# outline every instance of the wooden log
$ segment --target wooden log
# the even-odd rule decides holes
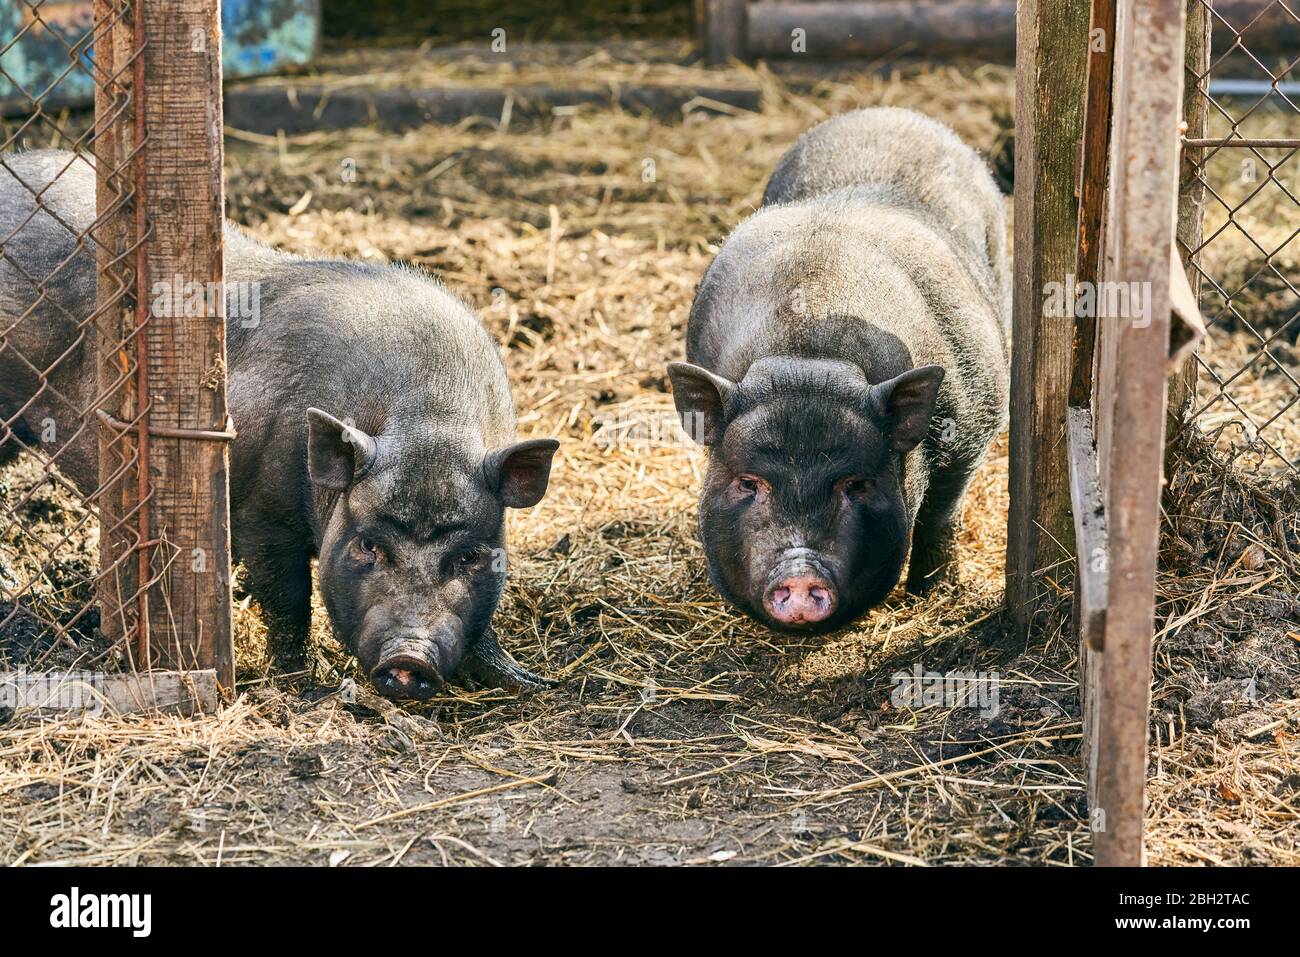
[[[29,709],[44,713],[83,714],[92,716],[146,712],[168,712],[186,715],[214,712],[220,700],[216,674],[213,670],[185,672],[106,673],[88,672],[0,672],[0,708],[18,711]]]
[[[723,65],[734,58],[738,59],[746,56],[746,38],[747,0],[703,0],[704,7],[705,59],[711,65]]]
[[[175,670],[214,669],[221,687],[234,689],[231,613],[228,442],[200,436],[177,437],[179,431],[223,432],[228,430],[223,267],[223,223],[221,42],[216,0],[137,0],[142,4],[143,84],[138,105],[144,110],[146,138],[142,153],[148,235],[142,247],[150,310],[147,334],[150,427],[167,431],[149,435],[150,549],[149,649],[142,666]],[[195,291],[202,297],[195,309]]]
[[[1114,110],[1115,165],[1112,171],[1108,253],[1102,276],[1108,282],[1147,283],[1149,316],[1105,318],[1101,359],[1113,368],[1113,374],[1097,380],[1099,471],[1103,477],[1110,549],[1106,618],[1100,667],[1088,673],[1085,693],[1095,716],[1093,810],[1099,817],[1094,835],[1095,859],[1099,865],[1139,865],[1145,860],[1142,843],[1156,574],[1170,314],[1170,250],[1173,242],[1178,176],[1178,136],[1184,39],[1185,0],[1120,0]]]
[[[958,4],[918,2],[805,2],[787,3],[765,0],[748,6],[745,51],[751,56],[791,56],[796,31],[803,32],[807,54],[816,59],[835,57],[871,57],[901,53],[933,55],[979,54],[1009,59],[1015,48],[1015,3],[977,4]]]
[[[761,105],[761,91],[755,87],[711,87],[632,84],[614,90],[561,88],[542,85],[510,87],[376,89],[364,86],[326,91],[294,83],[282,86],[265,84],[228,90],[225,99],[225,121],[233,131],[273,136],[282,131],[287,135],[371,125],[388,130],[406,130],[429,124],[455,124],[474,117],[497,123],[508,108],[512,122],[547,122],[566,109],[618,109],[680,119],[687,109],[716,113],[729,110],[757,112]]]
[[[1053,575],[1066,575],[1073,552],[1073,529],[1069,502],[1066,413],[1071,371],[1073,324],[1068,317],[1048,314],[1047,283],[1069,284],[1077,253],[1075,192],[1077,143],[1082,135],[1089,7],[1070,0],[1022,0],[1018,22],[1014,218],[1015,248],[1010,441],[1010,506],[1008,535],[1006,599],[1017,642],[1026,641],[1046,595],[1043,573],[1060,565]]]
[[[971,3],[916,0],[855,0],[851,2],[785,2],[781,0],[763,0],[749,5],[742,51],[729,46],[727,56],[791,56],[793,30],[804,30],[807,52],[818,59],[841,57],[878,57],[886,54],[1011,56],[1017,37],[1015,3],[1005,2]],[[1300,43],[1300,23],[1280,4],[1267,5],[1261,0],[1215,0],[1214,9],[1221,18],[1213,26],[1216,48],[1226,52],[1233,44],[1238,31],[1246,30],[1243,43],[1253,53],[1290,55]]]

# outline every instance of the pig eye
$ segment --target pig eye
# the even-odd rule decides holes
[[[742,475],[737,477],[733,480],[732,487],[741,494],[747,496],[753,496],[765,490],[766,484],[763,480],[751,475]]]
[[[363,536],[353,539],[350,550],[354,559],[363,563],[375,563],[380,557],[380,550],[378,545],[372,540]]]
[[[480,564],[481,554],[478,550],[470,549],[462,552],[455,556],[452,561],[452,567],[455,572],[463,574],[471,572]]]
[[[847,477],[839,480],[836,484],[836,490],[842,494],[854,499],[861,499],[867,497],[874,489],[874,485],[868,480],[856,477]]]

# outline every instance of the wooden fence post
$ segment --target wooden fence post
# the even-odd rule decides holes
[[[1094,846],[1098,865],[1137,865],[1144,862],[1143,829],[1152,653],[1170,315],[1170,262],[1178,188],[1178,136],[1184,44],[1185,0],[1121,0],[1118,16],[1119,43],[1115,81],[1113,138],[1115,143],[1103,281],[1146,286],[1147,315],[1104,318],[1100,350],[1107,374],[1098,376],[1096,402],[1098,455],[1110,544],[1107,604],[1102,655],[1094,685],[1086,690],[1094,716]]]
[[[1018,640],[1025,641],[1045,596],[1043,573],[1059,565],[1061,574],[1067,575],[1074,545],[1067,466],[1066,413],[1070,380],[1073,325],[1070,317],[1046,315],[1046,283],[1069,283],[1076,257],[1076,163],[1082,134],[1090,6],[1071,0],[1022,0],[1017,9],[1016,145],[1014,207],[1014,286],[1010,444],[1010,504],[1007,559],[1007,603]]]
[[[136,294],[137,181],[133,156],[137,134],[135,100],[137,49],[135,11],[128,0],[94,0],[95,153],[97,222],[90,231],[95,244],[97,296],[94,324],[97,408],[124,423],[136,423],[145,383],[144,339],[133,303]],[[140,476],[147,444],[139,432],[98,425],[100,572],[96,585],[102,633],[137,661],[141,616],[146,603],[139,550],[143,492]]]
[[[147,231],[143,247],[148,311],[149,449],[151,572],[157,579],[149,602],[150,665],[177,670],[215,668],[219,684],[231,691],[234,686],[231,617],[228,442],[218,436],[228,432],[223,251],[224,214],[220,20],[218,0],[135,0],[142,4],[143,80],[138,107],[144,110],[146,140],[141,154]]]
[[[743,58],[745,54],[746,30],[746,10],[747,0],[700,0],[703,4],[703,15],[706,62],[711,65],[724,65],[733,58]]]
[[[1212,18],[1205,2],[1192,0],[1187,13],[1185,40],[1185,66],[1182,114],[1187,127],[1184,136],[1193,139],[1206,137],[1210,101],[1205,92],[1208,86],[1211,50]],[[1201,276],[1190,260],[1203,242],[1205,185],[1200,178],[1200,168],[1205,152],[1204,147],[1184,147],[1181,163],[1181,175],[1176,236],[1190,286],[1199,299]],[[1171,437],[1179,431],[1194,402],[1198,378],[1196,357],[1193,353],[1185,359],[1179,369],[1170,375],[1166,435]]]

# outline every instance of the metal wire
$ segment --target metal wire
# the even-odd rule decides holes
[[[103,426],[99,416],[120,410],[120,393],[129,387],[147,397],[147,362],[142,361],[147,310],[136,310],[145,292],[139,264],[145,231],[137,155],[144,144],[140,48],[116,51],[121,62],[96,61],[95,49],[108,50],[140,16],[136,4],[127,0],[97,0],[91,17],[84,6],[21,0],[0,23],[10,34],[0,33],[0,174],[24,182],[12,165],[15,153],[34,148],[58,148],[72,153],[59,178],[81,164],[94,165],[99,185],[97,214],[90,226],[81,229],[61,218],[50,199],[50,187],[25,183],[36,210],[0,237],[0,257],[9,272],[8,282],[28,287],[0,298],[0,361],[31,383],[30,395],[15,408],[0,404],[0,667],[40,667],[57,658],[62,666],[105,667],[148,654],[144,603],[151,583],[148,522],[148,403],[120,430]],[[70,233],[75,252],[40,276],[32,274],[22,253],[23,230],[43,215]],[[73,344],[50,362],[21,353],[18,332],[54,312],[77,332]],[[67,277],[76,256],[96,258],[97,300],[78,309],[55,295],[55,283]],[[98,481],[78,487],[63,472],[71,459],[98,452]],[[80,355],[98,379],[71,389],[59,377]],[[102,339],[107,317],[124,317],[124,333],[116,342]],[[32,419],[44,411],[49,428],[34,434]],[[125,243],[117,227],[124,221],[136,223]],[[132,143],[131,150],[114,152],[106,143]],[[99,112],[90,111],[92,92]]]
[[[1228,459],[1263,477],[1300,473],[1300,357],[1296,342],[1300,329],[1300,279],[1296,253],[1288,247],[1300,231],[1296,153],[1300,150],[1300,121],[1295,70],[1300,56],[1274,53],[1269,61],[1251,50],[1263,34],[1279,25],[1300,26],[1295,0],[1262,1],[1253,15],[1231,22],[1207,0],[1190,0],[1189,11],[1208,10],[1213,37],[1208,70],[1189,63],[1185,81],[1209,109],[1206,135],[1184,137],[1184,147],[1201,148],[1190,179],[1183,188],[1204,188],[1206,229],[1199,245],[1186,251],[1194,275],[1200,279],[1201,302],[1209,337],[1196,358],[1199,385],[1184,422],[1211,434]]]

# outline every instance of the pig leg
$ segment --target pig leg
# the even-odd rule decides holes
[[[911,594],[926,595],[939,585],[956,581],[955,540],[959,524],[961,503],[970,478],[970,473],[961,473],[950,480],[930,485],[919,511],[914,526],[906,589]]]
[[[306,665],[306,651],[311,619],[311,593],[310,557],[295,536],[295,540],[283,541],[265,537],[258,539],[241,557],[246,569],[248,591],[259,604],[267,631],[268,654],[275,669],[282,674],[303,671]]]
[[[501,648],[493,630],[490,626],[468,651],[461,668],[461,672],[490,687],[497,687],[516,692],[555,686],[557,682],[542,677],[525,670]]]
[[[4,468],[11,464],[15,461],[21,450],[17,440],[11,440],[0,445],[0,469]]]
[[[0,439],[4,438],[3,422],[10,421],[9,428],[12,434],[7,441],[0,442],[0,468],[8,466],[18,457],[24,445],[31,447],[37,445],[24,422],[15,418],[4,405],[0,405]]]

